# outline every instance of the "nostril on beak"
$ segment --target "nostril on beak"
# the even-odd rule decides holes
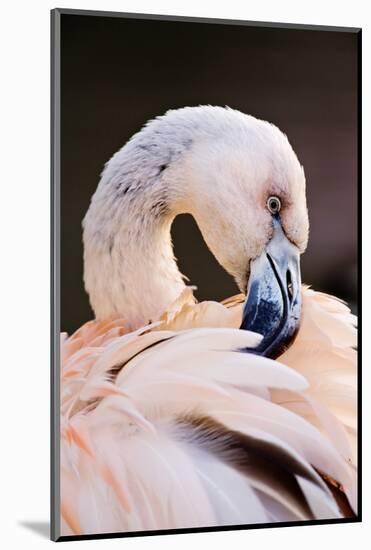
[[[293,297],[293,286],[291,273],[289,269],[288,269],[286,273],[286,283],[287,291],[290,302],[292,301]]]

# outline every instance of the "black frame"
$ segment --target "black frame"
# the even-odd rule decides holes
[[[103,11],[56,8],[51,11],[51,389],[51,421],[50,425],[51,443],[51,478],[50,505],[51,541],[65,541],[116,538],[192,533],[287,527],[353,523],[362,522],[362,336],[362,304],[361,300],[362,282],[362,237],[361,233],[362,221],[362,36],[362,28],[315,25],[234,20],[149,14],[127,13]],[[61,52],[60,45],[60,18],[62,14],[137,19],[222,24],[257,27],[266,27],[288,29],[357,33],[358,58],[357,71],[358,103],[357,133],[358,143],[357,189],[358,195],[357,207],[358,221],[357,255],[358,263],[358,386],[357,390],[358,410],[358,438],[357,442],[358,460],[358,515],[354,518],[296,521],[288,522],[177,529],[106,533],[66,536],[60,536],[60,378],[59,374],[60,360],[60,243],[60,175],[61,165],[60,142],[60,84],[61,80],[60,67]]]

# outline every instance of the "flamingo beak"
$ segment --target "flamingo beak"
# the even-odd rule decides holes
[[[250,262],[250,275],[247,292],[247,298],[244,306],[242,323],[240,328],[261,334],[263,338],[258,347],[250,350],[251,352],[268,357],[275,358],[282,354],[294,340],[300,324],[301,302],[300,254],[298,248],[287,239],[278,218],[273,218],[273,235],[266,248],[260,256]]]

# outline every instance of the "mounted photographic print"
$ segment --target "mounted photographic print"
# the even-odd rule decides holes
[[[360,143],[360,29],[156,16],[57,9],[52,11],[52,303],[52,539],[62,540],[361,521],[360,489],[357,476],[359,380],[357,355],[358,275],[357,217]]]

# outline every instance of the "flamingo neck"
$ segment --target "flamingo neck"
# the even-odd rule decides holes
[[[178,296],[185,287],[182,277],[174,257],[170,231],[176,213],[169,211],[159,189],[148,186],[141,192],[133,194],[112,192],[112,186],[101,186],[93,199],[84,223],[84,245],[85,283],[96,318],[103,319],[114,317],[121,317],[125,319],[130,330],[135,330],[157,319]]]

